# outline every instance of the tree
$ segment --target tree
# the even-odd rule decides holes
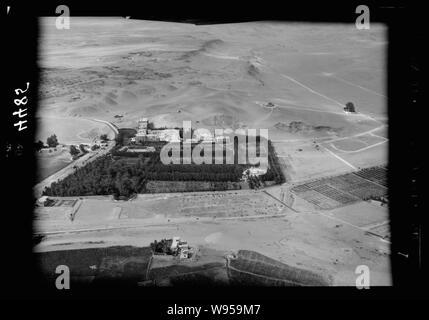
[[[34,144],[35,149],[36,151],[40,151],[44,146],[44,143],[40,140]]]
[[[57,136],[54,134],[52,135],[51,136],[47,138],[47,144],[50,148],[55,147],[59,144],[58,141]]]
[[[80,151],[85,154],[86,152],[87,154],[87,150],[86,150],[84,145],[82,144],[80,144],[79,147]]]
[[[74,157],[78,155],[80,153],[78,149],[73,145],[71,145],[70,148],[70,154]]]
[[[352,112],[356,112],[355,109],[355,107],[353,103],[352,102],[348,102],[347,104],[346,102],[346,107],[344,109],[345,111]]]

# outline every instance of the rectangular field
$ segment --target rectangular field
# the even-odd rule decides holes
[[[69,267],[72,285],[84,282],[99,282],[119,279],[133,283],[140,281],[146,280],[146,273],[149,262],[152,256],[152,250],[148,247],[112,246],[114,247],[65,250],[36,253],[36,258],[40,266],[40,270],[46,279],[53,283],[58,276],[55,271],[58,265],[65,265]]]
[[[214,182],[206,181],[167,181],[151,180],[146,185],[146,192],[151,193],[157,193],[180,192],[205,191],[209,191],[238,190],[242,188],[241,183],[237,182],[222,182],[212,181]]]
[[[51,200],[53,201],[45,206],[52,207],[73,207],[76,203],[79,200],[75,199],[53,199]]]
[[[387,168],[383,166],[378,166],[380,167],[376,167],[366,168],[361,170],[355,173],[354,174],[365,179],[372,181],[376,183],[385,187],[387,187]]]
[[[344,175],[320,179],[295,186],[291,189],[297,195],[321,209],[331,209],[350,204],[373,197],[384,197],[387,193],[387,169],[384,167],[373,167],[371,168],[366,168],[354,173],[342,174]]]
[[[329,277],[308,270],[295,267],[286,264],[263,255],[253,251],[243,250],[239,250],[238,254],[234,257],[228,257],[228,269],[232,282],[239,285],[244,285],[248,284],[260,286],[308,286],[329,285],[330,281]]]

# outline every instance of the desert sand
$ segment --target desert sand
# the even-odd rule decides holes
[[[54,18],[41,18],[40,63],[42,71],[39,137],[54,130],[62,143],[69,143],[89,139],[107,128],[91,119],[107,120],[120,127],[136,127],[138,118],[146,117],[158,126],[181,126],[183,121],[191,120],[193,127],[216,128],[263,128],[269,130],[269,137],[284,165],[287,184],[270,188],[269,192],[282,201],[277,201],[259,192],[244,191],[238,196],[219,198],[223,193],[183,195],[176,199],[171,195],[141,195],[133,202],[119,204],[107,198],[83,200],[74,220],[70,221],[67,215],[69,209],[56,207],[39,209],[36,225],[38,231],[48,236],[35,248],[40,251],[121,244],[147,246],[152,240],[178,235],[193,243],[224,250],[252,249],[290,264],[330,274],[334,277],[336,285],[355,285],[355,268],[362,264],[370,266],[372,285],[391,285],[388,242],[366,232],[366,228],[385,225],[388,220],[388,210],[369,203],[359,203],[333,210],[318,210],[302,199],[293,196],[289,191],[291,185],[300,181],[349,172],[365,167],[387,163],[386,27],[372,23],[370,30],[358,31],[353,24],[318,24],[263,22],[197,26],[185,24],[114,18],[72,18],[70,30],[56,30]],[[355,103],[358,114],[346,114],[342,109],[348,101]]]

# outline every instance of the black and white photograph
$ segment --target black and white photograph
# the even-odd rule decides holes
[[[391,159],[399,150],[393,147],[398,127],[392,116],[392,62],[389,23],[373,13],[384,9],[367,5],[349,6],[350,10],[340,21],[306,18],[254,18],[208,19],[197,15],[154,17],[137,10],[104,13],[93,10],[78,15],[72,4],[58,3],[33,15],[33,25],[37,25],[37,35],[32,40],[35,47],[32,61],[36,83],[16,73],[8,93],[9,129],[14,132],[6,142],[6,159],[32,157],[31,178],[27,178],[28,218],[31,223],[31,256],[41,283],[60,293],[90,288],[119,288],[148,294],[159,287],[276,289],[288,287],[345,287],[362,294],[367,288],[395,288],[395,258],[403,264],[420,259],[419,226],[409,217],[402,225],[402,235],[410,235],[405,242],[401,240],[401,222],[394,225],[393,206],[401,200],[393,195],[395,171],[402,163]],[[195,316],[208,310],[182,309],[174,304],[163,313],[179,315],[188,313]],[[255,305],[237,305],[233,312],[253,314],[260,308]],[[402,205],[410,204],[411,195],[404,191]]]

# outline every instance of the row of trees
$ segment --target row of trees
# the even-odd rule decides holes
[[[267,171],[264,175],[257,177],[259,178],[261,182],[268,181],[274,181],[279,184],[286,182],[286,180],[278,157],[272,144],[270,140],[268,142],[268,160],[269,166]],[[258,185],[255,181],[253,185]]]
[[[50,196],[72,196],[95,195],[108,195],[112,194],[116,197],[128,197],[133,194],[146,192],[146,183],[151,180],[176,181],[200,181],[215,182],[217,187],[221,189],[226,186],[228,182],[239,182],[248,166],[235,164],[207,164],[203,165],[187,164],[175,164],[165,165],[160,161],[159,154],[155,152],[144,155],[138,155],[138,159],[131,162],[116,156],[108,155],[99,158],[83,167],[76,170],[73,174],[58,182],[52,183],[50,187],[45,189],[44,194]],[[285,183],[285,178],[279,160],[270,141],[268,141],[268,157],[269,167],[266,174],[250,179],[249,183],[251,188],[260,187],[264,181],[274,181],[278,183]]]
[[[115,140],[118,146],[128,145],[129,143],[130,138],[135,136],[137,132],[138,131],[132,128],[120,128],[118,133],[116,136]]]
[[[46,144],[45,146],[44,142],[40,140],[36,142],[35,141],[34,147],[36,151],[39,151],[47,146],[51,148],[53,148],[57,147],[59,143],[58,140],[57,136],[54,134],[47,138]],[[75,146],[71,145],[70,148],[70,154],[73,156],[77,156],[81,151],[83,154],[87,152],[83,144],[81,144],[78,150]],[[108,136],[107,134],[103,134],[100,136],[100,140],[104,142],[108,141]],[[80,152],[79,151],[80,148]]]
[[[240,165],[165,165],[159,162],[157,158],[158,154],[153,154],[149,159],[142,157],[135,163],[130,163],[125,160],[119,160],[115,161],[111,156],[105,156],[98,159],[79,169],[61,181],[52,183],[51,186],[45,189],[44,194],[50,196],[71,196],[94,195],[107,195],[112,194],[116,197],[128,197],[135,193],[142,193],[146,191],[145,186],[147,181],[152,180],[177,181],[198,181],[221,182],[235,182],[239,181],[245,168]]]
[[[75,145],[70,145],[70,147],[69,151],[71,155],[74,159],[78,157],[81,155],[88,153],[88,152],[83,144],[80,144],[78,149]]]

